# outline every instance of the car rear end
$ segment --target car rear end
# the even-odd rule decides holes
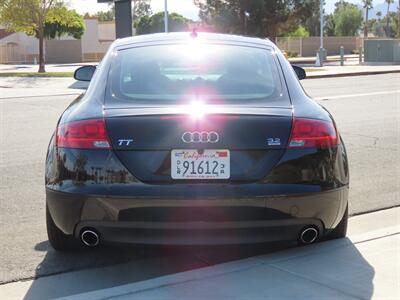
[[[87,235],[88,245],[95,246],[99,241],[153,244],[174,244],[183,245],[248,243],[298,239],[306,229],[311,241],[335,228],[343,216],[347,204],[348,170],[345,150],[331,116],[309,100],[304,105],[319,111],[317,118],[303,113],[293,105],[287,77],[294,75],[284,73],[279,57],[272,45],[192,38],[184,41],[169,40],[147,45],[122,45],[114,49],[109,56],[105,87],[101,94],[102,108],[101,115],[85,119],[71,120],[72,111],[62,118],[49,149],[46,177],[48,206],[56,225],[66,234],[80,239]],[[69,109],[78,111],[83,102]]]

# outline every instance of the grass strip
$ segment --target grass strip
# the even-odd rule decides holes
[[[43,73],[33,72],[0,72],[0,77],[73,77],[74,72],[47,72]]]
[[[327,69],[320,68],[305,68],[306,73],[313,72],[327,71],[325,70]]]

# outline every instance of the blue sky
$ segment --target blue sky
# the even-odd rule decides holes
[[[176,12],[181,14],[188,18],[197,19],[198,12],[196,7],[193,3],[193,0],[168,0],[170,12]],[[108,8],[107,4],[98,4],[96,0],[69,0],[70,5],[74,8],[80,13],[86,13],[84,12],[94,13],[101,10],[107,10]],[[163,10],[164,0],[151,0],[153,12],[158,12]],[[334,9],[334,5],[338,0],[325,0],[326,6],[325,5],[326,12],[331,13]],[[360,4],[362,0],[345,0],[355,4]],[[378,5],[384,2],[384,0],[374,0],[374,6]],[[394,3],[393,7],[397,6]]]

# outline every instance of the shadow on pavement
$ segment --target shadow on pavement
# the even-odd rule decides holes
[[[346,282],[354,280],[363,287],[365,299],[372,297],[373,287],[374,270],[362,256],[349,239],[345,239],[301,248],[293,248],[294,244],[264,244],[240,246],[196,247],[132,246],[107,246],[91,251],[84,251],[68,254],[55,252],[49,245],[47,241],[37,244],[35,248],[38,251],[47,251],[46,256],[36,269],[36,277],[51,275],[47,272],[52,269],[52,274],[64,272],[56,275],[41,277],[33,282],[23,299],[50,299],[74,295],[96,290],[108,288],[130,283],[137,282],[162,276],[255,256],[261,256],[267,265],[270,258],[274,265],[299,256],[308,256],[307,263],[303,268],[310,269],[323,270],[328,278],[330,274],[335,277],[335,270],[345,270],[345,278],[339,278],[333,279]],[[76,271],[77,268],[90,268],[84,270]],[[302,270],[292,270],[291,272],[298,273]],[[288,283],[286,288],[290,289],[290,284]]]
[[[106,246],[95,249],[84,250],[72,253],[60,253],[53,250],[47,240],[34,246],[36,251],[46,251],[46,255],[41,263],[36,267],[35,277],[41,277],[34,281],[24,299],[51,299],[125,284],[155,278],[161,276],[195,269],[225,262],[268,253],[287,248],[287,244],[275,245],[271,244],[267,245],[229,246],[207,247],[138,246],[132,246],[120,245]]]
[[[79,89],[86,90],[88,88],[89,84],[88,82],[76,81],[74,81],[70,86],[69,84],[68,88],[73,89]]]

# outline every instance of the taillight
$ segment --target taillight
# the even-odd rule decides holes
[[[107,135],[105,123],[104,119],[96,119],[92,120],[86,120],[73,122],[59,125],[57,131],[57,146],[65,148],[94,149],[109,149],[111,148],[109,140]]]
[[[304,148],[309,147],[324,148],[328,148],[339,144],[340,142],[335,126],[332,122],[312,119],[298,118],[294,118],[291,135],[288,146],[290,148]]]

